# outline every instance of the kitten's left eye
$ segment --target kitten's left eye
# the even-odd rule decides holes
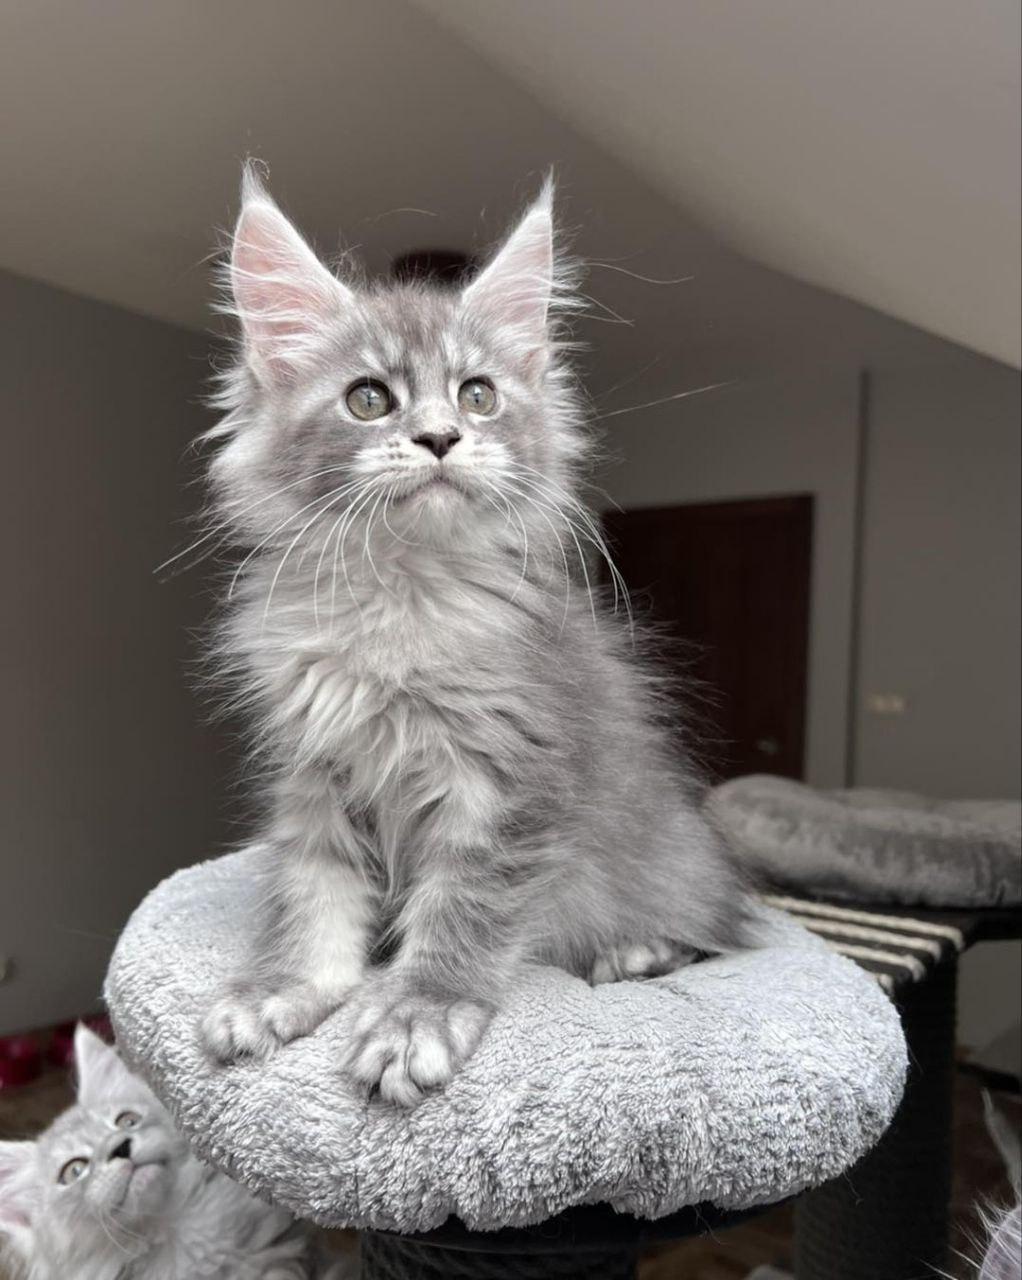
[[[65,1186],[70,1185],[82,1179],[87,1173],[89,1169],[89,1160],[83,1157],[70,1159],[64,1164],[58,1175],[58,1183]]]
[[[497,404],[496,392],[494,386],[487,378],[474,378],[464,382],[459,389],[458,396],[458,404],[463,411],[482,415],[489,415],[493,413]]]
[[[141,1123],[141,1116],[133,1111],[127,1110],[118,1114],[115,1120],[115,1125],[118,1129],[129,1130],[138,1128]]]
[[[394,406],[393,395],[383,383],[370,379],[363,379],[349,388],[345,398],[346,406],[353,416],[362,421],[372,421],[383,417],[390,413]]]

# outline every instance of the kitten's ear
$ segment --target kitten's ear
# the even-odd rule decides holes
[[[232,241],[230,264],[230,285],[236,312],[241,322],[248,362],[264,385],[291,381],[306,365],[318,331],[353,301],[353,295],[322,263],[265,190],[255,167],[247,164],[243,174],[242,206]]]
[[[554,284],[553,219],[553,183],[548,177],[538,198],[529,208],[493,258],[464,290],[462,297],[464,307],[503,329],[518,348],[522,361],[532,370],[541,369],[548,346],[547,320]]]
[[[106,1043],[83,1023],[79,1023],[75,1030],[74,1043],[74,1057],[79,1100],[87,1106],[106,1099],[132,1076],[114,1048]]]
[[[32,1142],[5,1142],[0,1142],[0,1233],[14,1231],[28,1226],[36,1195],[32,1168],[35,1146]]]

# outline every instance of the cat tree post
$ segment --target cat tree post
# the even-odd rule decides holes
[[[369,1231],[362,1236],[363,1280],[628,1280],[635,1280],[640,1249],[650,1244],[721,1231],[761,1211],[757,1209],[725,1213],[708,1205],[692,1206],[655,1221],[647,1221],[598,1205],[569,1209],[535,1227],[484,1232],[470,1232],[454,1219],[432,1232],[409,1236]]]
[[[509,1244],[507,1252],[483,1253],[424,1243],[416,1238],[370,1233],[362,1237],[362,1280],[636,1280],[638,1249],[627,1247],[611,1249],[574,1249],[570,1252],[517,1252]]]
[[[907,1280],[922,1274],[945,1274],[951,1182],[952,1094],[958,961],[949,959],[925,982],[904,988],[898,1000],[911,1058],[906,1092],[891,1127],[875,1149],[846,1175],[810,1193],[800,1201],[796,1213],[796,1280]]]

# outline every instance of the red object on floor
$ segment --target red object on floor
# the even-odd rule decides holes
[[[36,1080],[47,1066],[69,1069],[73,1066],[75,1022],[67,1022],[52,1029],[0,1038],[0,1089],[20,1086]],[[108,1043],[113,1043],[112,1025],[106,1015],[93,1015],[80,1020]]]
[[[0,1089],[24,1085],[38,1078],[43,1069],[43,1058],[40,1046],[36,1037],[32,1035],[18,1035],[0,1039]]]

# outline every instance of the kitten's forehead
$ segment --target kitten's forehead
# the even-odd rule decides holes
[[[449,300],[427,291],[406,287],[371,292],[364,298],[364,314],[366,318],[366,345],[370,354],[380,361],[386,370],[411,375],[446,361],[449,354],[449,338],[454,322],[454,309]]]
[[[385,371],[414,376],[426,370],[455,373],[493,358],[484,336],[466,324],[459,293],[450,289],[424,287],[420,285],[395,285],[368,291],[361,299],[365,325],[363,358],[374,358]]]
[[[39,1146],[44,1155],[52,1152],[64,1150],[71,1146],[78,1146],[85,1142],[90,1143],[96,1141],[109,1127],[110,1121],[78,1103],[61,1114],[39,1138]]]
[[[72,1139],[97,1141],[108,1134],[118,1113],[125,1110],[133,1110],[149,1115],[158,1114],[158,1106],[145,1086],[128,1077],[119,1092],[87,1106],[80,1101],[61,1114],[39,1138],[41,1148],[62,1148]]]

